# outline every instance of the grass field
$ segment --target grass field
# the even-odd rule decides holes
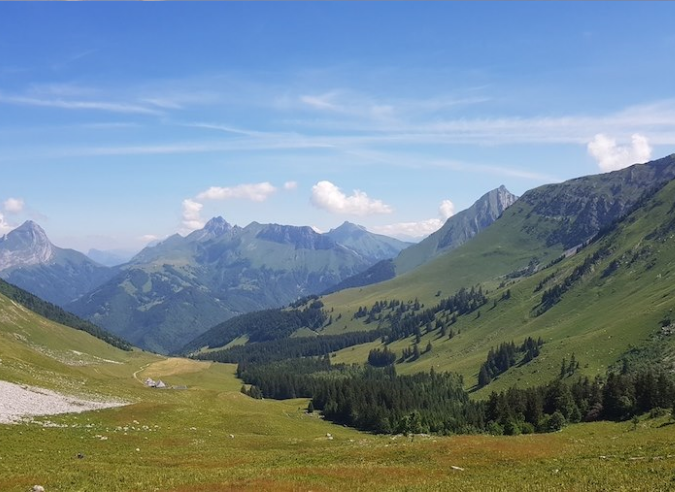
[[[123,352],[87,335],[46,321],[0,297],[0,378],[20,383],[37,385],[71,394],[124,398],[129,406],[85,413],[36,418],[32,423],[0,426],[0,492],[23,492],[40,483],[48,492],[133,491],[223,491],[242,490],[283,491],[376,490],[409,491],[440,490],[493,491],[504,490],[670,490],[675,484],[675,425],[669,425],[669,418],[643,419],[635,432],[629,423],[578,424],[555,434],[508,437],[483,436],[375,436],[331,424],[305,412],[307,400],[273,401],[252,399],[242,394],[233,365],[164,358],[141,352]],[[186,390],[162,390],[147,388],[140,382],[146,378],[162,379],[169,385],[186,385]]]
[[[418,436],[408,437],[372,436],[324,422],[316,416],[305,414],[306,400],[278,401],[256,401],[238,392],[240,384],[233,376],[234,366],[173,360],[151,363],[138,377],[160,376],[173,383],[179,380],[189,385],[189,390],[156,390],[143,387],[131,377],[119,383],[134,389],[125,393],[138,401],[126,407],[80,414],[45,417],[29,424],[0,426],[0,491],[25,491],[35,484],[42,484],[47,491],[96,491],[364,490],[670,490],[675,484],[675,425],[669,425],[668,417],[642,421],[635,432],[629,423],[578,424],[556,434],[511,437],[473,436],[439,437]]]

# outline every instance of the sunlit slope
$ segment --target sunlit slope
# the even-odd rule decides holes
[[[59,390],[85,391],[98,386],[97,382],[105,383],[117,378],[132,378],[133,368],[156,359],[155,357],[136,351],[125,351],[114,347],[84,332],[49,321],[17,304],[0,294],[0,379],[7,381],[26,384],[31,384]],[[119,384],[123,394],[125,384],[123,379]],[[103,392],[115,394],[114,388],[109,388]]]
[[[589,375],[602,374],[632,348],[638,352],[628,361],[635,364],[647,361],[668,363],[673,342],[668,325],[675,320],[675,284],[673,280],[675,265],[675,182],[671,182],[614,229],[575,255],[528,277],[510,280],[504,287],[490,291],[488,303],[477,313],[461,316],[451,328],[457,335],[451,339],[440,337],[437,330],[423,336],[420,345],[422,349],[431,341],[433,349],[415,361],[400,363],[397,367],[400,372],[412,372],[429,369],[458,371],[464,375],[467,388],[476,384],[479,367],[486,359],[488,351],[502,342],[514,341],[519,345],[527,336],[544,339],[541,355],[531,363],[511,369],[487,386],[483,392],[504,388],[513,384],[524,386],[545,382],[558,375],[563,357],[568,363],[573,354],[580,365],[578,373]],[[375,343],[339,352],[334,361],[365,362],[369,350],[381,344]],[[555,287],[564,285],[568,280],[569,285],[554,305],[540,315],[542,295]],[[390,348],[400,353],[414,342],[409,338],[391,343]],[[510,299],[501,298],[509,290]],[[487,231],[478,240],[489,236]],[[360,304],[369,304],[362,298]]]
[[[359,306],[370,305],[379,300],[411,300],[417,298],[425,304],[434,304],[437,294],[441,297],[452,294],[462,287],[469,287],[480,283],[490,289],[499,285],[508,274],[515,274],[531,265],[541,268],[564,252],[590,239],[601,230],[629,212],[642,197],[675,177],[675,154],[658,160],[609,173],[579,178],[562,183],[547,185],[528,191],[495,222],[462,246],[439,257],[406,274],[388,281],[366,287],[350,289],[324,297],[323,302],[338,315],[342,314],[340,322],[328,327],[328,333],[348,329],[364,329],[363,323],[350,321]]]
[[[450,295],[460,289],[481,283],[489,288],[497,287],[504,275],[526,267],[534,257],[543,265],[563,253],[562,245],[546,246],[544,239],[554,226],[532,216],[531,206],[518,202],[504,212],[502,217],[466,244],[408,273],[379,284],[337,292],[322,299],[328,309],[334,309],[335,316],[342,314],[341,320],[328,327],[326,333],[339,332],[345,329],[368,329],[361,321],[353,322],[352,315],[361,306],[369,306],[377,301],[397,299],[404,301],[418,299],[423,303],[430,304],[437,302],[439,297]],[[537,234],[523,234],[533,223],[539,220]]]

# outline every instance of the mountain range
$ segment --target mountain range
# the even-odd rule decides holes
[[[409,244],[390,238],[370,233],[361,227],[347,223],[322,235],[307,227],[252,223],[245,227],[233,226],[220,216],[210,220],[203,229],[195,231],[185,237],[176,234],[154,246],[146,248],[124,265],[120,266],[113,277],[90,292],[66,306],[71,311],[86,318],[143,348],[166,353],[180,348],[186,340],[195,337],[210,327],[237,314],[284,305],[306,295],[318,293],[348,277],[362,271],[381,259],[395,255]]]

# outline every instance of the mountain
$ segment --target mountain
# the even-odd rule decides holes
[[[110,250],[101,250],[92,248],[87,252],[87,256],[94,261],[102,265],[109,267],[114,267],[126,263],[134,256],[134,252],[120,249]]]
[[[439,256],[409,272],[377,284],[336,292],[324,300],[328,305],[344,311],[349,317],[363,302],[413,296],[431,302],[439,292],[444,295],[481,282],[488,282],[492,286],[497,286],[507,278],[517,276],[521,273],[540,268],[583,243],[630,211],[643,196],[648,195],[675,177],[675,154],[646,164],[639,164],[614,172],[577,178],[561,183],[545,185],[528,191],[503,213],[500,218],[462,246]]]
[[[400,252],[411,246],[411,243],[404,242],[387,236],[375,234],[368,231],[362,226],[345,221],[342,225],[324,234],[324,236],[329,237],[338,244],[353,250],[363,256],[365,259],[374,263],[378,261],[396,257]]]
[[[387,345],[378,340],[336,349],[332,363],[365,363],[372,349],[387,349],[395,354],[398,372],[455,371],[462,373],[467,387],[475,386],[481,397],[513,385],[528,386],[545,383],[562,375],[563,379],[606,374],[607,370],[655,364],[670,371],[675,355],[675,293],[673,285],[675,254],[675,155],[604,175],[581,178],[530,190],[503,215],[469,242],[397,278],[376,285],[343,291],[312,300],[332,317],[312,332],[328,339],[364,331],[385,330]],[[496,375],[483,390],[477,386],[478,374],[492,349],[514,342],[516,352],[528,337],[543,342],[533,359],[515,358],[516,364]],[[216,347],[236,336],[249,343],[223,357],[223,352],[205,353],[200,356],[228,360],[244,356],[267,357],[273,343],[263,341],[258,351],[250,341],[253,330],[219,326],[201,336],[202,343],[187,346],[193,350],[205,345]],[[291,338],[275,347],[300,350],[300,343]],[[415,343],[419,347],[418,356],[412,355]]]
[[[499,218],[506,209],[516,202],[518,197],[512,194],[502,185],[479,198],[472,206],[450,217],[439,230],[433,233],[419,243],[401,252],[394,262],[397,275],[402,274],[415,268],[444,253],[460,246],[468,241]]]
[[[63,306],[95,288],[112,277],[114,271],[91,260],[83,254],[71,249],[63,249],[53,245],[42,228],[33,221],[27,221],[0,239],[0,277],[50,302]]]
[[[470,207],[449,218],[440,229],[418,243],[403,249],[394,259],[384,259],[363,272],[357,274],[328,289],[325,293],[330,293],[349,288],[365,286],[391,279],[415,268],[431,260],[436,257],[462,245],[491,224],[510,206],[516,201],[517,197],[509,192],[504,186],[500,187],[487,193],[480,198]]]
[[[368,233],[357,226],[344,225],[328,234],[319,234],[308,227],[252,223],[243,228],[231,225],[220,216],[208,221],[203,229],[195,231],[185,237],[178,235],[171,236],[155,246],[146,248],[120,268],[114,277],[80,299],[68,305],[68,309],[127,339],[137,346],[160,352],[170,352],[180,348],[188,341],[212,326],[241,313],[285,305],[299,297],[320,292],[346,278],[367,268],[378,258],[403,247],[404,243]]]

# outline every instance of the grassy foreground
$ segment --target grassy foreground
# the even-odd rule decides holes
[[[409,437],[373,436],[326,423],[316,416],[305,414],[306,400],[258,401],[241,394],[232,366],[172,359],[152,362],[137,377],[161,377],[174,384],[188,384],[188,390],[156,390],[144,388],[131,374],[119,383],[137,403],[122,408],[36,419],[35,423],[0,426],[0,491],[25,491],[40,483],[48,491],[96,491],[369,490],[671,490],[675,483],[675,425],[669,425],[668,417],[642,421],[634,431],[631,424],[600,423],[575,425],[557,434],[508,437],[476,436],[436,437]]]
[[[630,423],[578,424],[556,434],[508,437],[477,436],[431,437],[376,436],[333,425],[305,412],[307,400],[275,401],[254,400],[240,393],[241,383],[234,376],[235,366],[179,359],[166,359],[138,351],[124,352],[84,333],[45,320],[0,296],[0,379],[57,390],[72,395],[122,398],[130,402],[128,406],[86,413],[36,418],[32,423],[0,426],[0,492],[25,492],[38,483],[48,492],[135,491],[254,491],[463,490],[467,491],[540,490],[672,490],[675,485],[675,427],[666,417],[642,421],[634,432]],[[147,388],[141,383],[147,377],[189,387],[184,390],[160,390]]]

